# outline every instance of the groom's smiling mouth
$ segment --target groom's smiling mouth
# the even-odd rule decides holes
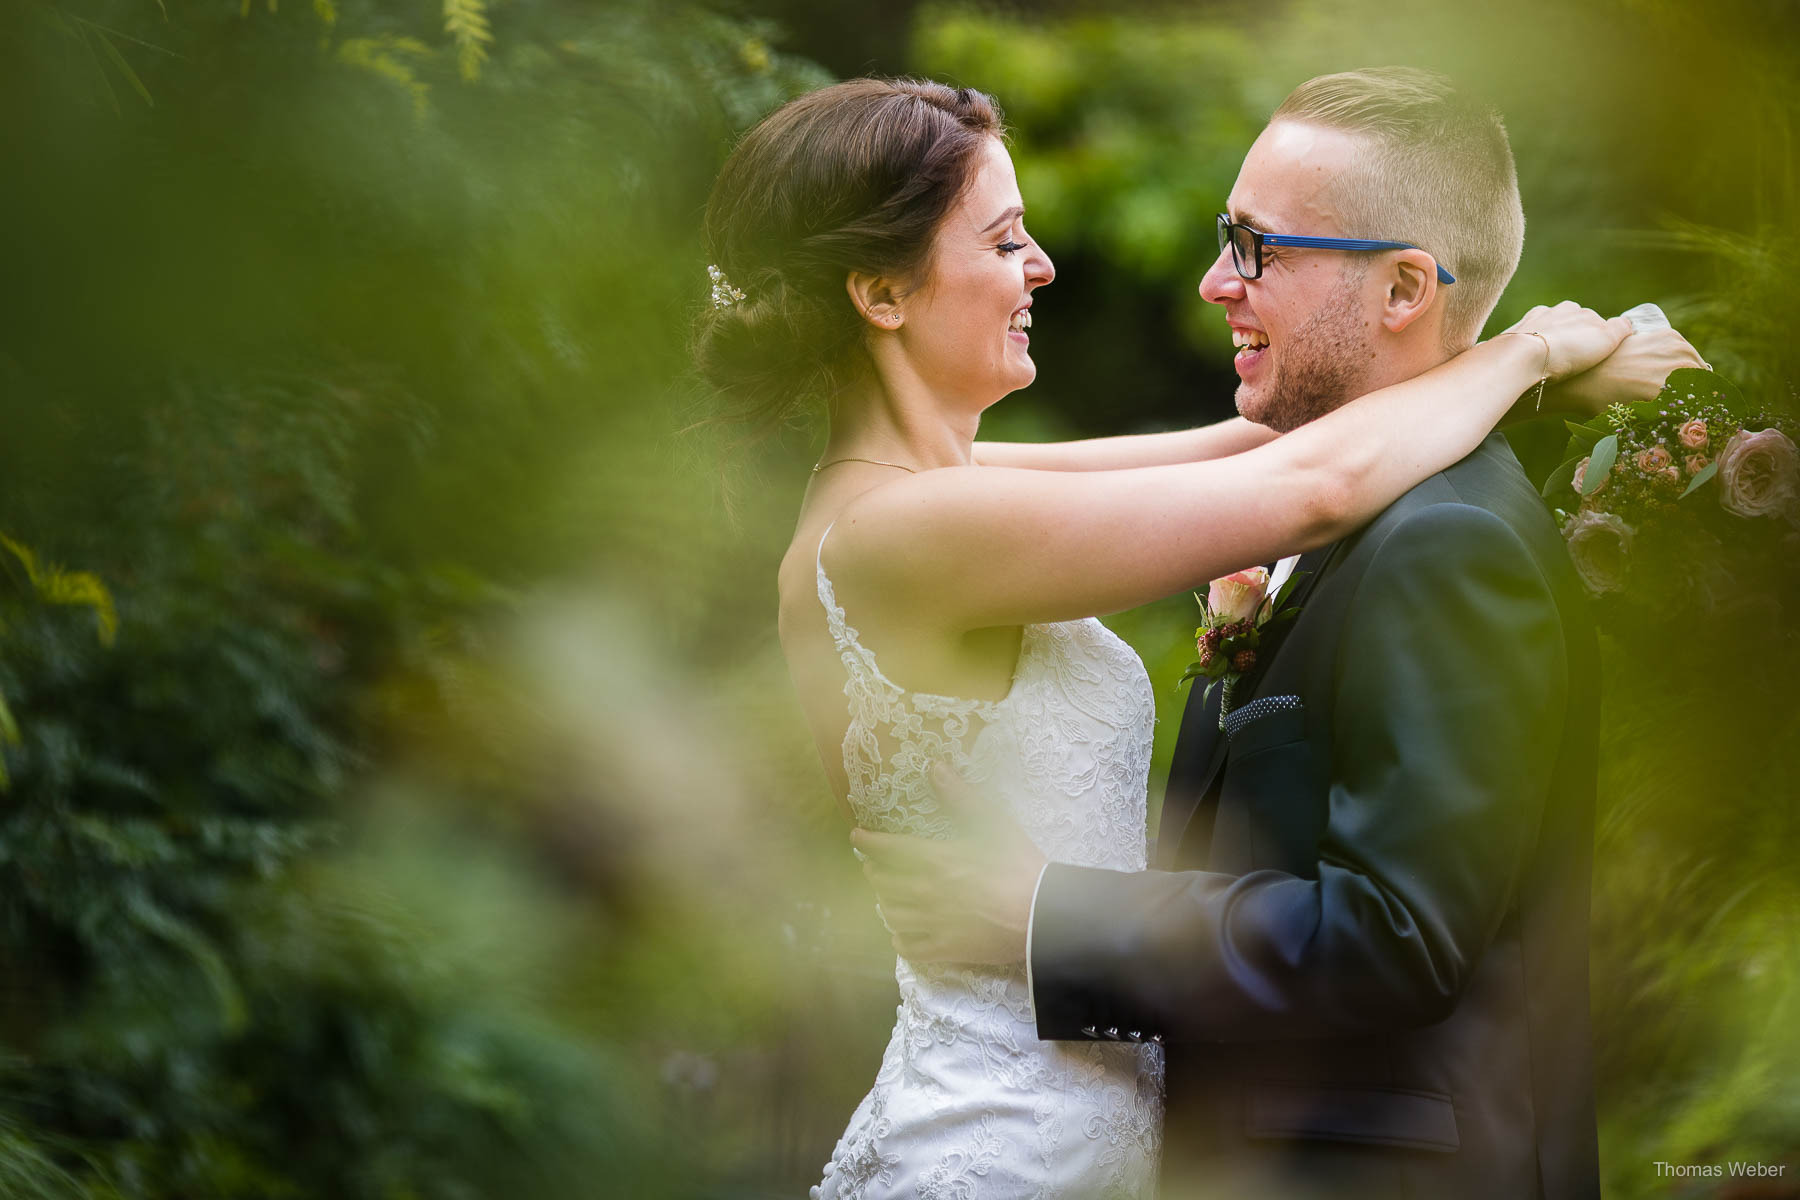
[[[1258,364],[1270,343],[1268,335],[1262,330],[1233,324],[1231,328],[1232,339],[1236,352],[1234,356],[1234,365],[1242,378]]]
[[[1247,351],[1252,352],[1268,347],[1269,339],[1266,334],[1259,330],[1233,327],[1232,332],[1233,343],[1240,354]]]

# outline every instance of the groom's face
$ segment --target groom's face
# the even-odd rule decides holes
[[[1233,362],[1240,377],[1235,403],[1245,418],[1285,432],[1316,418],[1368,390],[1376,348],[1379,283],[1370,284],[1365,257],[1336,251],[1263,247],[1261,278],[1246,281],[1235,270],[1229,250],[1222,251],[1201,282],[1202,297],[1223,307],[1239,349]],[[1281,120],[1266,128],[1249,151],[1230,195],[1227,210],[1233,220],[1263,232],[1330,237],[1346,236],[1331,200],[1331,186],[1366,150],[1355,134]]]

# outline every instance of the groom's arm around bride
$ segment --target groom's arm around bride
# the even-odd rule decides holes
[[[1218,732],[1217,704],[1190,702],[1164,811],[1165,863],[1190,869],[1124,874],[1053,864],[1045,870],[1032,913],[1030,960],[1040,1037],[1160,1037],[1170,1045],[1168,1155],[1256,1162],[1259,1175],[1365,1180],[1371,1193],[1516,1196],[1593,1194],[1596,1169],[1587,1025],[1586,940],[1597,708],[1593,638],[1560,540],[1498,435],[1474,457],[1416,489],[1368,529],[1324,556],[1297,623],[1226,734]]]

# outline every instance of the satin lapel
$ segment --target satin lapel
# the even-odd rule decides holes
[[[1217,690],[1202,707],[1190,697],[1170,774],[1171,783],[1159,824],[1157,859],[1167,869],[1177,861],[1176,851],[1190,826],[1206,844],[1198,848],[1198,854],[1182,856],[1203,863],[1210,844],[1218,797],[1213,786],[1224,763],[1230,740],[1218,729],[1222,688]],[[1295,570],[1307,572],[1291,592],[1287,605],[1302,605],[1344,542],[1339,541],[1303,554]],[[1240,704],[1251,699],[1286,637],[1285,628],[1259,656],[1259,663],[1235,688]],[[1196,763],[1205,763],[1198,773],[1188,777],[1182,769]],[[1191,778],[1192,782],[1176,791],[1175,782]],[[1204,688],[1204,682],[1196,680],[1192,686]]]

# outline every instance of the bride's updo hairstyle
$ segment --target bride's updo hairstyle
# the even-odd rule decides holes
[[[853,271],[882,276],[910,289],[923,284],[934,234],[976,171],[986,139],[1004,134],[1000,110],[991,96],[923,80],[855,79],[797,97],[765,118],[745,135],[726,161],[712,192],[704,224],[710,260],[725,277],[724,304],[709,303],[698,319],[695,353],[700,372],[724,399],[731,415],[767,431],[820,411],[822,403],[868,371],[864,320],[846,293],[846,276]]]

